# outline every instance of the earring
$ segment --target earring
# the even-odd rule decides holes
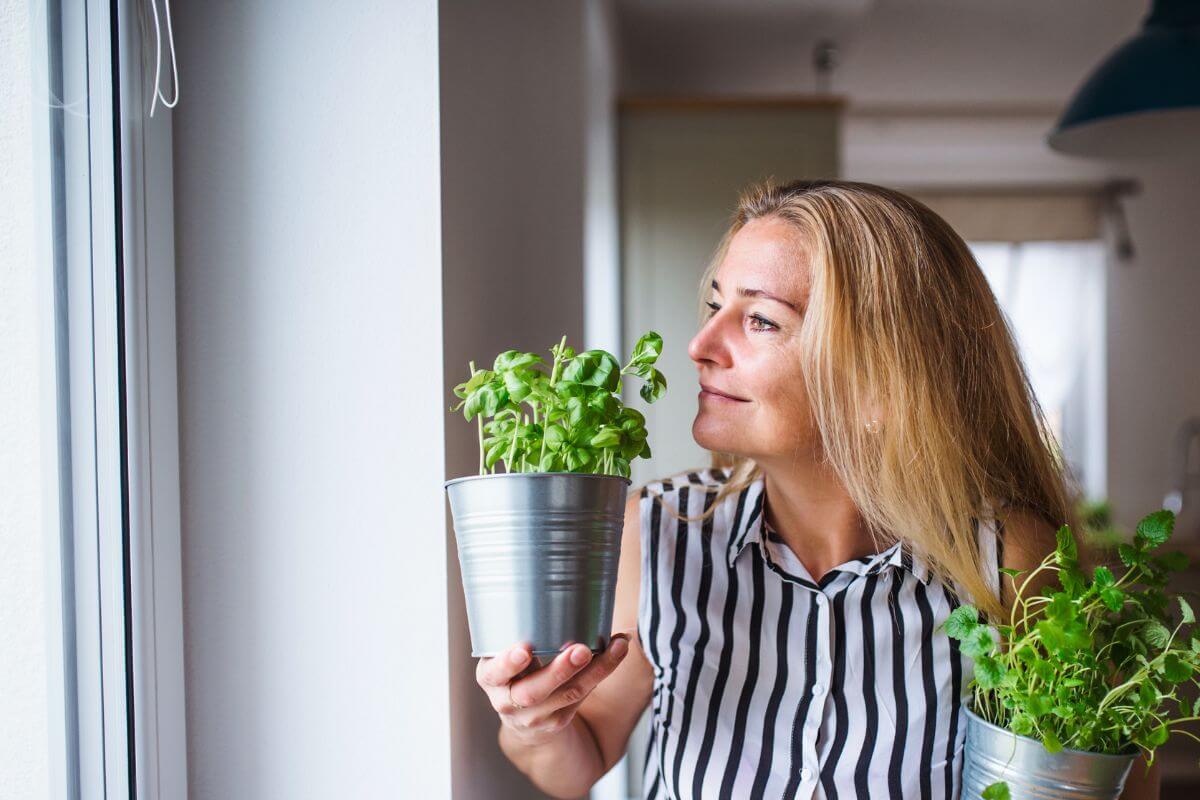
[[[882,425],[879,419],[871,419],[865,423],[865,428],[868,433],[873,434],[880,432]]]

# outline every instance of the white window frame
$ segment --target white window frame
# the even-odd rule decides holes
[[[47,1],[34,21],[35,96],[51,99],[35,122],[40,213],[40,300],[48,310],[43,330],[43,384],[56,402],[43,435],[46,487],[51,796],[70,798],[185,798],[187,793],[177,425],[170,125],[167,113],[148,122],[138,7],[130,0]]]

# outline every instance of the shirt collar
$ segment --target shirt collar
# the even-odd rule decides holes
[[[765,497],[765,481],[760,476],[742,493],[731,497],[733,520],[727,553],[729,566],[733,567],[740,554],[753,542],[763,547],[762,538],[766,535],[765,516],[763,509]],[[932,571],[925,562],[908,543],[897,541],[886,549],[863,560],[852,561],[838,568],[862,575],[875,574],[885,569],[899,567],[907,570],[924,585],[928,586],[932,578]]]

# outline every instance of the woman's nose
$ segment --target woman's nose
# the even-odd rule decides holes
[[[689,357],[698,364],[706,361],[718,363],[723,366],[728,366],[728,351],[722,339],[721,321],[714,316],[707,321],[690,341],[687,349]]]

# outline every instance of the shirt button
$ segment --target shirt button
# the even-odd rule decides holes
[[[817,683],[813,686],[812,691],[812,695],[819,695],[824,692],[824,688],[822,684]]]
[[[812,775],[812,770],[806,767],[800,770],[800,776],[802,781],[808,781]]]

